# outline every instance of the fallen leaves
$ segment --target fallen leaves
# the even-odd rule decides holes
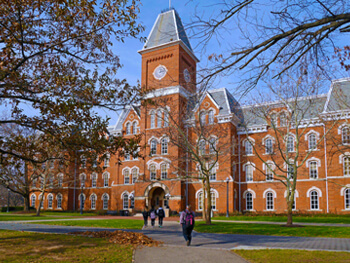
[[[157,246],[163,243],[164,242],[157,241],[141,233],[130,232],[119,230],[115,230],[117,231],[94,231],[76,232],[72,232],[68,234],[87,236],[95,238],[108,238],[110,243],[129,245],[142,246],[150,246],[148,247]]]

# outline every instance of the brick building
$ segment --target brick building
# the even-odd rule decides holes
[[[271,170],[281,167],[287,177],[293,168],[284,158],[283,154],[293,159],[298,152],[300,157],[297,161],[298,174],[294,210],[301,212],[341,213],[350,211],[350,128],[347,121],[349,112],[350,79],[334,80],[328,94],[297,99],[306,110],[299,123],[302,129],[302,135],[296,133],[296,127],[286,131],[288,125],[286,121],[290,115],[285,103],[278,101],[266,104],[247,106],[240,106],[228,90],[221,88],[198,93],[196,85],[196,65],[199,61],[194,54],[180,18],[175,10],[169,10],[159,15],[140,54],[142,58],[142,70],[141,83],[146,99],[139,105],[130,105],[123,110],[116,125],[110,127],[110,133],[115,136],[127,136],[142,135],[140,152],[145,158],[134,159],[130,153],[125,155],[121,164],[117,163],[115,155],[104,161],[104,171],[100,173],[92,172],[84,167],[78,169],[76,188],[73,184],[62,185],[62,189],[45,195],[44,209],[78,210],[82,197],[84,201],[84,210],[131,210],[140,211],[146,206],[164,206],[176,211],[182,211],[188,202],[199,212],[203,209],[203,191],[201,181],[189,175],[201,173],[195,162],[175,143],[171,141],[170,127],[177,122],[188,137],[198,141],[198,134],[194,131],[197,120],[204,126],[212,130],[216,143],[224,148],[211,171],[211,199],[214,212],[239,211],[251,211],[281,213],[286,211],[286,188]],[[256,113],[256,109],[269,109],[268,118],[260,118]],[[31,197],[32,206],[38,205],[38,195],[34,193]],[[280,138],[276,131],[278,127],[287,137]],[[203,144],[204,151],[210,151],[210,146]],[[277,149],[277,144],[281,144],[283,148]]]

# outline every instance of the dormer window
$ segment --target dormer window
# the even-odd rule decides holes
[[[162,127],[162,112],[163,111],[159,110],[157,112],[157,127],[160,128]]]
[[[135,122],[137,121],[133,122],[132,127],[132,132],[133,134],[137,134],[137,122]]]
[[[208,114],[208,124],[213,124],[214,122],[214,111],[212,110],[210,110]]]
[[[153,111],[151,111],[150,116],[150,124],[151,128],[155,128],[155,112]]]
[[[126,135],[130,135],[131,133],[131,129],[130,125],[131,127],[130,123],[127,123],[126,126]]]

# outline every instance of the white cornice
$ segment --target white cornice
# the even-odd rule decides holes
[[[165,96],[169,95],[178,94],[178,93],[184,97],[188,99],[191,95],[192,94],[181,86],[170,86],[172,87],[167,87],[159,89],[156,89],[149,92],[144,96],[144,99],[149,99],[157,97]]]

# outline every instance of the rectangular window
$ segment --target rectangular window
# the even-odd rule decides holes
[[[124,194],[123,199],[123,209],[125,210],[129,208],[129,204],[128,195],[126,194]]]
[[[151,142],[151,146],[150,153],[153,154],[151,155],[156,154],[157,150],[157,142],[154,140],[152,140]]]
[[[266,169],[266,181],[272,181],[273,179],[273,172],[271,168],[270,169],[269,165],[265,165],[267,166]]]
[[[156,180],[156,169],[154,165],[153,164],[150,168],[150,179],[152,180]]]
[[[96,187],[97,185],[97,176],[94,174],[92,177],[92,187]]]
[[[319,205],[318,194],[316,191],[312,191],[310,194],[311,208],[311,210],[317,210],[319,209]]]
[[[59,195],[57,197],[57,208],[60,209],[62,208],[62,197],[63,196]]]
[[[198,198],[198,210],[201,210],[199,211],[203,210],[203,193],[199,193]]]
[[[273,193],[270,192],[266,194],[266,209],[269,210],[273,210],[274,208],[274,202]]]
[[[161,179],[167,179],[168,172],[167,169],[166,165],[162,165],[161,168]]]
[[[291,136],[289,136],[287,142],[287,152],[294,152],[294,138]]]
[[[246,195],[246,210],[253,210],[253,200],[252,193],[248,192]]]
[[[292,165],[288,165],[287,173],[287,177],[290,179],[293,179],[294,171],[294,166]]]
[[[317,149],[316,148],[317,143],[316,139],[316,135],[314,134],[310,134],[308,137],[309,146],[309,150]]]
[[[350,176],[350,157],[344,157],[343,162],[344,160],[344,176]]]
[[[211,193],[211,202],[212,210],[216,210],[216,198],[214,193]]]
[[[246,140],[245,145],[245,154],[248,155],[252,155],[253,153],[253,149],[252,145],[250,141]]]
[[[265,150],[266,154],[272,154],[273,152],[273,147],[272,140],[270,139],[266,139],[265,142]]]
[[[249,182],[253,181],[253,166],[251,165],[246,165],[245,169],[246,173],[246,181]]]
[[[209,173],[209,177],[210,181],[216,181],[216,176],[217,172],[216,169],[216,165],[214,165],[210,171]],[[211,163],[210,167],[212,165]]]
[[[312,161],[310,162],[309,163],[309,174],[311,179],[316,179],[318,178],[318,174],[317,163],[316,161]]]
[[[124,156],[125,161],[129,161],[130,159],[130,153],[126,152],[125,151]]]
[[[124,184],[129,184],[130,182],[130,174],[128,170],[125,170],[124,173]]]
[[[108,187],[109,185],[109,180],[108,175],[105,175],[104,178],[104,187]]]

